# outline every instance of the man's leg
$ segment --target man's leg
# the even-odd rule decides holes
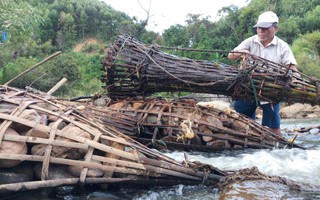
[[[255,112],[257,107],[255,102],[250,101],[236,100],[231,103],[236,111],[237,112],[242,114],[245,115],[250,118],[255,119]]]
[[[262,125],[265,126],[269,127],[270,131],[275,132],[273,133],[279,134],[281,133],[280,126],[280,113],[279,115],[280,107],[280,103],[275,104],[271,104],[269,103],[267,104],[261,105],[261,107],[263,110]]]

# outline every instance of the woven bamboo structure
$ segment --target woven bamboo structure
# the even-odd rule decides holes
[[[0,86],[0,118],[1,122],[0,129],[0,170],[5,169],[9,170],[18,165],[31,164],[40,165],[40,178],[29,181],[4,184],[0,184],[0,193],[30,190],[65,185],[79,185],[83,187],[87,184],[129,185],[134,187],[141,185],[153,186],[157,185],[168,186],[180,184],[188,185],[201,184],[208,185],[222,189],[235,181],[234,177],[239,177],[236,172],[228,171],[222,171],[210,165],[197,162],[189,162],[187,156],[183,162],[179,162],[147,147],[127,136],[120,131],[126,132],[129,128],[113,128],[119,123],[126,121],[125,126],[132,128],[132,118],[136,112],[144,117],[140,118],[141,128],[146,128],[152,124],[145,124],[154,112],[150,112],[146,106],[144,112],[127,109],[128,113],[119,110],[114,113],[115,104],[111,110],[101,112],[99,107],[85,106],[79,103],[63,102],[55,99],[47,93],[36,94],[7,86]],[[53,165],[74,167],[80,169],[77,176],[72,173],[73,177],[61,177],[57,179],[51,178],[51,169]],[[163,120],[176,118],[183,119],[182,114],[168,115],[166,108],[169,104],[162,102],[153,102],[154,109],[159,108],[161,114],[155,115]],[[297,189],[304,185],[288,181],[284,178],[276,177],[270,181],[281,182]],[[91,169],[98,169],[104,173],[98,175],[92,175]],[[265,180],[268,176],[260,174],[255,179]],[[178,126],[172,126],[172,134],[176,133]],[[180,105],[182,111],[191,104]],[[151,103],[135,102],[150,107]],[[178,102],[174,107],[168,108],[178,111]],[[203,111],[197,115],[206,115],[210,116]],[[169,131],[170,125],[162,126]],[[280,147],[285,143],[279,142]],[[122,115],[126,114],[126,117],[118,117]],[[268,144],[270,139],[265,139]],[[214,126],[210,128],[217,130]],[[105,122],[111,120],[109,124]],[[162,128],[160,126],[153,129]],[[277,141],[282,141],[278,137]],[[247,141],[250,146],[251,141]],[[244,175],[243,180],[247,179]],[[239,134],[234,131],[235,135]]]
[[[28,190],[70,184],[100,184],[104,183],[111,184],[130,184],[161,185],[190,184],[203,184],[215,186],[226,173],[212,167],[206,171],[197,168],[195,164],[186,165],[150,149],[128,137],[112,127],[98,122],[99,120],[92,117],[83,117],[82,106],[72,106],[58,101],[47,95],[34,94],[26,91],[6,86],[0,86],[0,118],[1,122],[0,129],[0,168],[8,169],[26,163],[41,163],[41,178],[31,181],[6,184],[0,184],[0,192],[10,192],[22,190]],[[81,168],[79,175],[72,178],[49,179],[51,165],[69,166]],[[88,174],[91,169],[98,169],[104,173],[98,177],[93,177]],[[17,146],[13,152],[13,146]]]
[[[141,96],[146,96],[158,92],[183,92],[181,91],[201,93],[220,94],[232,97],[234,99],[240,99],[261,100],[273,102],[285,101],[291,103],[299,102],[304,103],[319,104],[319,80],[301,74],[301,77],[292,74],[288,67],[266,60],[260,57],[249,54],[243,59],[241,67],[227,65],[213,61],[196,60],[178,57],[161,51],[155,46],[148,46],[133,38],[127,35],[120,35],[112,45],[107,53],[103,63],[103,71],[105,72],[101,79],[106,84],[105,88],[109,96],[114,99]]]
[[[127,136],[114,127],[116,120],[110,125],[104,122],[114,114],[127,114],[110,110],[110,115],[94,115],[100,108],[89,108],[77,103],[58,101],[50,95],[66,80],[61,80],[56,86],[46,93],[32,89],[24,90],[10,87],[6,84],[0,87],[0,121],[0,177],[3,169],[9,171],[17,166],[27,167],[34,166],[34,171],[39,166],[39,177],[29,181],[19,181],[7,183],[0,183],[0,193],[29,190],[66,185],[79,185],[83,187],[87,184],[117,184],[123,186],[127,184],[132,186],[145,185],[149,186],[158,185],[163,185],[167,186],[179,184],[189,185],[196,184],[203,184],[218,187],[222,190],[230,184],[239,180],[239,173],[222,171],[213,166],[197,162],[190,162],[186,157],[183,162],[179,162],[147,147]],[[295,189],[301,189],[303,184],[288,181],[284,178],[278,177],[271,178],[260,173],[256,170],[251,170],[257,174],[256,179],[283,183]],[[54,172],[50,169],[60,165],[67,172],[68,176],[53,177]],[[242,173],[242,180],[252,179],[252,175]],[[121,121],[127,120],[129,127],[131,119],[129,115],[125,118],[115,118]],[[186,123],[186,130],[193,127]],[[135,114],[130,111],[131,117]],[[76,169],[72,174],[71,169]],[[92,171],[100,171],[100,174]]]
[[[250,148],[260,149],[261,148],[271,149],[276,148],[290,148],[294,147],[303,148],[298,145],[289,142],[281,136],[273,133],[253,120],[237,113],[229,108],[219,108],[219,105],[204,105],[193,100],[189,99],[179,99],[170,101],[164,100],[147,99],[143,100],[133,100],[127,99],[125,100],[112,102],[108,107],[94,107],[83,111],[86,117],[90,117],[94,116],[99,119],[101,124],[114,127],[123,133],[148,146],[159,149],[182,150],[186,151],[193,150],[214,152],[214,151],[243,149]]]

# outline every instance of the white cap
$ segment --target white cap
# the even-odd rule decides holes
[[[277,16],[274,12],[270,11],[266,11],[268,12],[265,12],[259,15],[258,20],[258,22],[252,27],[257,28],[257,27],[261,28],[267,28],[271,27],[274,23],[278,23],[279,20]]]

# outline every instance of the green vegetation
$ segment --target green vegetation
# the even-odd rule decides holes
[[[306,74],[320,78],[320,0],[305,0],[302,4],[300,0],[251,0],[248,6],[240,9],[234,6],[224,7],[219,12],[219,21],[210,21],[209,17],[196,14],[189,14],[186,19],[187,25],[175,25],[165,30],[162,35],[145,29],[151,16],[144,20],[139,21],[135,18],[130,18],[127,14],[115,10],[105,3],[99,0],[0,0],[0,33],[5,32],[9,34],[7,41],[3,42],[0,34],[0,84],[4,83],[54,52],[62,50],[62,54],[23,77],[13,82],[11,86],[23,88],[30,86],[46,92],[64,77],[69,80],[55,95],[66,97],[72,97],[82,95],[88,95],[98,92],[102,92],[102,84],[99,79],[102,73],[100,69],[105,50],[120,33],[127,33],[147,44],[152,44],[156,43],[164,46],[210,50],[222,50],[229,51],[245,38],[256,33],[252,27],[260,13],[267,10],[272,10],[278,14],[280,19],[280,29],[278,36],[290,44],[299,64],[299,69]],[[226,57],[226,53],[210,53],[190,51],[167,51],[178,56],[204,60],[212,60],[230,63]],[[84,43],[80,51],[74,51],[75,44]],[[99,43],[86,43],[88,38],[94,38]]]

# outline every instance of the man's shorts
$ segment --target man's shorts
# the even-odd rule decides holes
[[[258,106],[262,108],[263,112],[262,121],[262,125],[271,128],[276,129],[280,128],[280,113],[279,115],[280,107],[280,103],[274,104],[269,103],[261,105],[260,102]],[[233,106],[235,110],[239,113],[243,114],[253,119],[255,119],[257,106],[255,101],[249,101],[235,100],[237,101],[233,101]]]

